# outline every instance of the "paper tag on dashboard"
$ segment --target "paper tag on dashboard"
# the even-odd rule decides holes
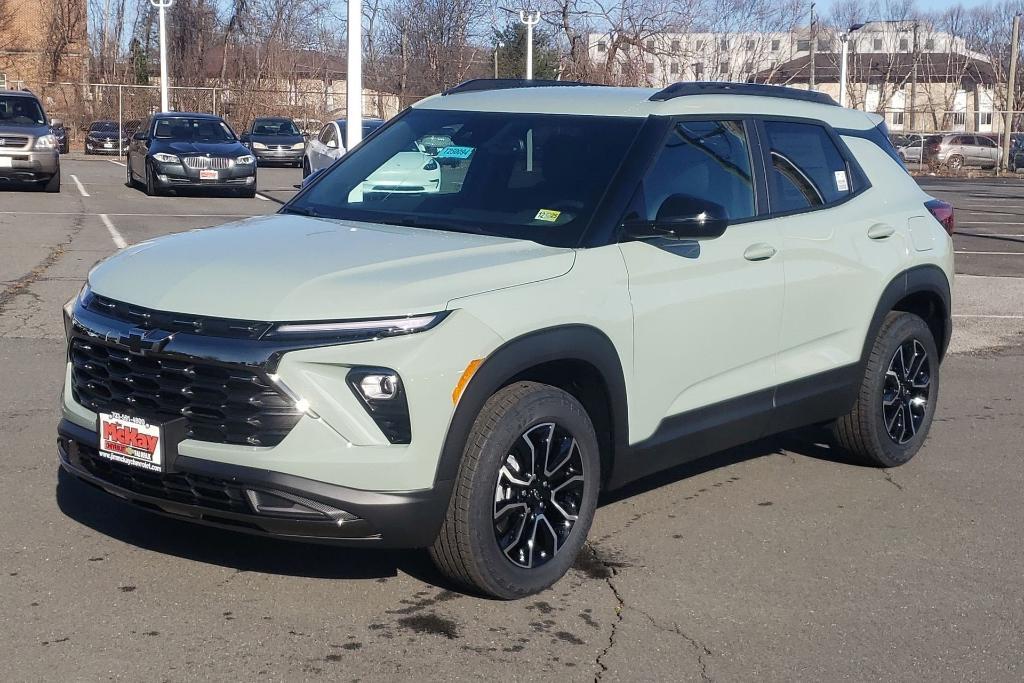
[[[847,192],[849,189],[846,170],[841,171],[835,171],[834,176],[837,190],[841,192]]]

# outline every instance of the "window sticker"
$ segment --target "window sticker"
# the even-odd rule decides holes
[[[475,150],[475,147],[457,146],[447,146],[441,150],[436,156],[436,158],[443,159],[453,159],[464,160],[469,158]]]
[[[533,220],[549,222],[556,222],[561,215],[561,211],[545,209],[540,209]]]
[[[849,189],[846,170],[841,171],[835,171],[834,176],[837,190],[841,192],[847,192]]]

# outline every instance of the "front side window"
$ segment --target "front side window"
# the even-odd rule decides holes
[[[43,111],[38,102],[33,97],[0,95],[0,125],[44,125],[46,121]]]
[[[553,246],[576,246],[642,124],[640,118],[505,113],[412,109],[375,135],[369,142],[351,151],[284,209],[288,212],[332,218],[525,239]]]
[[[773,213],[807,209],[832,203],[850,195],[851,181],[846,161],[830,135],[822,126],[814,124],[774,121],[764,122],[766,141],[770,157],[769,182],[771,209]]]
[[[158,139],[165,139],[216,142],[230,142],[236,139],[233,133],[224,122],[216,119],[184,117],[168,117],[157,120],[154,131],[154,137]]]
[[[688,120],[677,123],[643,182],[639,205],[634,203],[631,217],[649,221],[657,220],[660,209],[671,196],[675,209],[686,202],[695,207],[695,213],[699,213],[708,202],[720,206],[725,217],[732,221],[749,218],[755,215],[754,189],[751,172],[750,155],[743,121]]]
[[[333,124],[327,124],[322,128],[317,137],[318,141],[326,145],[329,139],[330,139],[333,128]]]

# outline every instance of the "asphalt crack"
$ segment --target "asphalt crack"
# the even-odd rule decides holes
[[[19,278],[9,282],[0,293],[0,314],[4,313],[9,305],[15,298],[24,293],[36,282],[65,254],[67,249],[82,230],[84,225],[84,216],[77,214],[65,240],[54,245],[43,259],[31,270]]]
[[[905,487],[894,479],[892,472],[888,470],[883,470],[883,475],[884,479],[895,487],[900,491],[905,491]]]
[[[596,657],[595,663],[598,667],[594,677],[595,683],[602,680],[605,673],[609,671],[609,667],[605,664],[604,659],[616,644],[616,638],[619,627],[623,621],[623,612],[625,608],[625,603],[614,581],[618,573],[618,568],[615,563],[610,563],[604,560],[589,542],[581,551],[591,554],[593,560],[599,563],[606,570],[603,579],[611,592],[616,602],[615,608],[616,618],[611,627],[607,644]]]
[[[708,666],[707,657],[713,656],[713,652],[706,646],[698,640],[681,629],[678,624],[673,622],[671,628],[661,624],[652,616],[641,610],[637,610],[647,618],[655,628],[661,631],[675,634],[684,640],[696,650],[700,676],[703,681],[711,681],[713,680],[708,672]]]

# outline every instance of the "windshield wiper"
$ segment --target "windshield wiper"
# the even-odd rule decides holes
[[[414,216],[404,216],[388,221],[380,221],[398,225],[428,229],[477,234],[486,234],[482,229],[466,226],[459,226],[428,221]]]

